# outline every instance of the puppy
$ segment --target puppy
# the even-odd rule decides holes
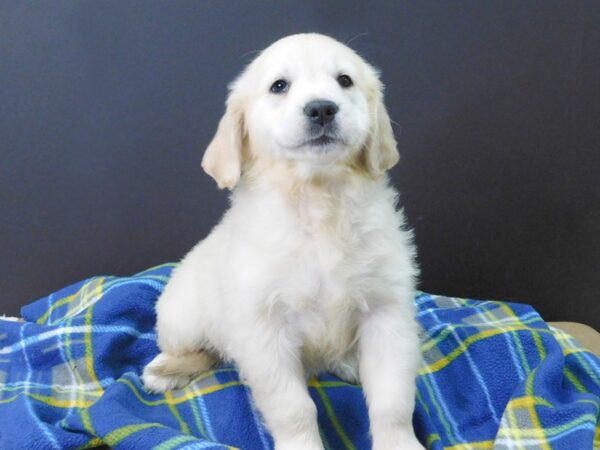
[[[221,187],[231,189],[231,206],[221,221],[179,264],[157,304],[157,329],[160,354],[144,369],[143,380],[149,391],[161,392],[186,385],[193,376],[221,360],[234,361],[273,437],[277,450],[323,450],[317,423],[317,410],[307,391],[306,378],[325,370],[351,382],[361,382],[367,400],[374,449],[423,449],[414,434],[411,421],[415,396],[415,377],[421,361],[413,298],[417,273],[410,233],[405,230],[403,213],[396,210],[398,193],[390,186],[385,172],[398,162],[399,157],[376,70],[343,44],[320,34],[298,34],[281,39],[262,52],[231,85],[226,111],[203,158],[202,167]]]

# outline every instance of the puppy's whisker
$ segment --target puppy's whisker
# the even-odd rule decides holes
[[[363,32],[356,35],[345,42],[346,45],[348,45],[354,41],[355,40],[362,37],[370,35],[369,34],[369,32]]]
[[[390,118],[390,123],[396,126],[399,134],[400,133],[403,131],[402,125],[401,125],[397,122]]]
[[[260,54],[261,50],[253,50],[248,52],[247,52],[240,56],[239,59],[244,59],[248,57],[249,56]]]

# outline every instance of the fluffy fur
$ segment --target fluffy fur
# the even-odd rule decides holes
[[[146,367],[142,379],[149,390],[159,392],[184,386],[196,374],[211,367],[218,360],[235,361],[274,438],[277,450],[323,450],[316,419],[316,408],[307,391],[306,377],[327,370],[349,381],[362,383],[368,404],[374,449],[422,449],[414,434],[411,421],[415,395],[415,376],[420,363],[418,332],[412,300],[417,272],[410,232],[405,231],[403,214],[396,210],[397,193],[389,184],[386,171],[398,162],[396,143],[382,97],[382,86],[375,70],[352,50],[328,37],[312,33],[285,37],[262,52],[231,85],[226,111],[203,159],[203,168],[221,187],[231,189],[231,207],[211,233],[184,257],[157,303],[158,342],[162,353]],[[329,128],[311,127],[303,107],[317,98],[332,101],[340,108]],[[269,87],[281,78],[290,86],[285,93],[273,93]],[[332,138],[318,145],[312,139],[321,131]],[[339,75],[349,75],[353,85],[342,87]]]

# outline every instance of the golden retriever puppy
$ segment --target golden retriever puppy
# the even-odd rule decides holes
[[[217,360],[234,361],[273,437],[277,450],[323,450],[318,430],[316,408],[308,393],[306,378],[326,370],[348,381],[362,383],[368,406],[374,449],[423,449],[416,438],[411,424],[415,395],[415,377],[421,360],[413,299],[417,272],[410,232],[405,230],[403,213],[396,209],[398,193],[390,186],[386,171],[396,164],[399,158],[377,71],[344,44],[320,34],[298,34],[281,39],[262,52],[231,85],[225,113],[203,159],[203,168],[223,188],[231,189],[231,207],[211,233],[184,257],[157,303],[157,329],[160,354],[144,369],[143,380],[149,390],[161,392],[186,385],[194,375],[211,367]]]

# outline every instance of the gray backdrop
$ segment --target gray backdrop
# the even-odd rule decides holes
[[[22,305],[67,284],[95,274],[129,274],[162,262],[177,260],[217,222],[227,205],[226,197],[200,169],[201,156],[223,110],[227,84],[257,51],[285,34],[316,30],[346,41],[382,70],[391,117],[403,127],[397,131],[403,161],[392,173],[417,239],[422,269],[422,290],[482,298],[512,299],[533,304],[548,319],[570,319],[600,326],[600,1],[373,2],[322,1],[62,1],[40,2],[0,1],[0,312],[16,314]]]

